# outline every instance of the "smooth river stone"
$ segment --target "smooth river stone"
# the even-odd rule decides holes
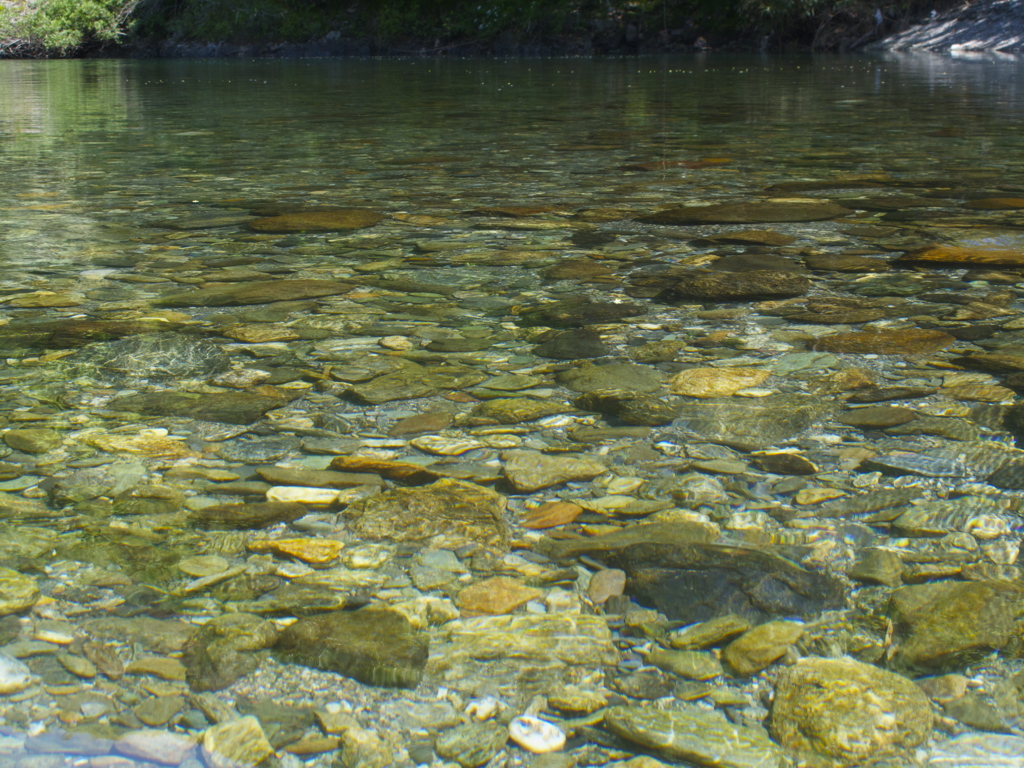
[[[302,504],[290,502],[265,502],[261,503],[248,503],[213,505],[192,513],[190,519],[192,524],[200,528],[218,530],[240,530],[265,528],[280,522],[290,522],[308,513],[306,507]]]
[[[849,658],[829,659],[811,657],[802,659],[782,672],[776,685],[771,717],[771,733],[782,745],[795,750],[809,750],[832,760],[835,766],[859,766],[885,759],[908,758],[912,750],[924,742],[931,734],[933,718],[930,702],[918,686],[904,677]]]
[[[44,453],[59,447],[62,443],[61,433],[53,429],[41,428],[22,428],[9,430],[3,434],[3,441],[9,447],[15,450],[33,454]]]
[[[40,598],[40,590],[34,579],[10,568],[0,567],[0,616],[22,612],[32,607]]]
[[[548,455],[535,451],[521,450],[510,450],[502,454],[504,475],[517,492],[529,493],[567,482],[590,480],[608,471],[607,467],[602,463],[585,456],[568,454]]]
[[[602,340],[598,332],[590,328],[580,328],[565,331],[534,347],[533,353],[540,357],[562,360],[577,360],[604,356],[610,352]]]
[[[926,262],[938,264],[956,264],[971,267],[977,266],[996,267],[1018,267],[1024,265],[1024,251],[994,248],[977,248],[943,245],[933,245],[908,252],[899,257],[896,261],[905,262]]]
[[[219,423],[246,425],[255,422],[270,410],[287,405],[288,401],[282,398],[245,392],[228,392],[196,394],[161,392],[126,396],[112,400],[108,407],[114,410],[124,410],[148,415],[175,416]]]
[[[658,296],[670,301],[730,302],[788,298],[804,295],[809,289],[812,282],[805,276],[788,272],[761,270],[739,273],[694,273],[676,281]]]
[[[843,589],[839,581],[825,572],[806,570],[786,558],[761,550],[707,542],[711,534],[702,526],[685,523],[651,523],[633,526],[622,531],[586,539],[545,542],[546,553],[556,559],[586,555],[625,571],[628,575],[627,592],[643,605],[655,607],[673,621],[696,622],[728,614],[737,614],[754,621],[779,616],[809,616],[842,603]]]
[[[594,302],[584,299],[570,299],[544,305],[538,308],[525,310],[518,317],[519,324],[523,326],[544,326],[554,328],[580,328],[584,326],[617,323],[626,318],[645,314],[648,310],[644,305],[609,302]]]
[[[500,494],[478,485],[449,479],[442,479],[424,487],[392,489],[349,505],[344,512],[350,531],[357,536],[372,539],[387,539],[406,542],[425,542],[436,537],[442,540],[446,549],[469,544],[479,544],[507,552],[511,532],[505,519],[506,498]]]
[[[480,424],[517,424],[553,415],[565,413],[572,411],[573,407],[566,403],[547,400],[540,400],[524,398],[499,398],[478,404],[470,412],[470,419]]]
[[[814,350],[837,353],[896,355],[926,355],[935,353],[955,343],[956,339],[949,334],[940,331],[915,328],[902,328],[844,333],[827,336],[816,340],[813,345]]]
[[[176,459],[198,456],[197,452],[191,449],[186,441],[157,435],[100,434],[87,436],[84,440],[86,444],[110,453],[124,453],[169,459]]]
[[[343,472],[328,470],[316,470],[288,467],[275,466],[256,467],[256,472],[263,480],[276,485],[305,486],[316,488],[331,488],[342,489],[365,485],[381,485],[383,481],[379,475],[365,472]]]
[[[731,642],[724,650],[722,658],[736,675],[746,677],[757,673],[784,655],[793,644],[797,642],[804,632],[804,625],[788,621],[770,621],[752,628]]]
[[[603,724],[606,729],[619,736],[667,758],[706,768],[779,768],[782,764],[783,753],[762,728],[732,724],[721,713],[698,706],[679,703],[669,709],[635,706],[612,706],[605,711]]]
[[[154,306],[171,307],[204,307],[239,306],[284,301],[290,301],[336,295],[345,293],[352,289],[354,285],[331,280],[298,279],[292,280],[257,281],[222,285],[164,296],[154,302]]]
[[[974,582],[940,582],[900,587],[892,593],[889,613],[894,625],[894,643],[898,649],[893,662],[904,668],[934,672],[954,671],[1008,644],[1014,633],[1015,622],[1022,604],[1022,589],[1010,583],[998,581],[978,581]]]
[[[31,669],[24,663],[6,653],[0,652],[0,695],[7,695],[21,691],[29,687],[33,682]]]
[[[255,540],[248,542],[247,547],[250,551],[259,553],[268,552],[286,557],[292,557],[303,562],[316,565],[329,563],[336,559],[345,546],[343,542],[329,539],[294,538],[292,539],[277,539]]]
[[[554,527],[573,522],[583,511],[583,507],[571,502],[548,502],[538,507],[524,512],[520,522],[525,529],[539,530]]]
[[[348,455],[335,457],[330,464],[331,469],[346,474],[362,475],[367,474],[415,485],[428,483],[439,479],[439,475],[427,466],[418,463],[384,459],[371,456]]]
[[[689,430],[707,439],[724,442],[754,449],[766,448],[789,439],[809,428],[824,418],[833,406],[830,402],[814,396],[795,394],[776,394],[759,398],[710,399],[703,401],[686,403],[679,407],[673,427]]]
[[[248,222],[248,226],[255,231],[273,233],[338,231],[366,228],[378,224],[385,216],[369,209],[351,208],[341,208],[333,210],[328,210],[297,212],[255,219]]]
[[[798,238],[771,230],[740,230],[702,237],[696,242],[700,243],[777,246],[776,247],[791,245]]]
[[[463,663],[472,660],[485,661],[489,664],[511,664],[519,668],[524,660],[535,662],[556,662],[563,665],[580,666],[598,666],[617,663],[619,656],[605,617],[579,614],[517,614],[456,619],[445,623],[440,629],[442,644],[431,657],[431,665],[441,670],[459,672]]]
[[[560,372],[555,377],[556,382],[569,389],[582,393],[600,390],[618,390],[641,393],[653,392],[659,389],[664,379],[664,375],[656,369],[648,366],[628,363],[614,363],[605,365],[596,365],[586,364]]]
[[[428,642],[425,634],[417,633],[404,615],[395,611],[374,606],[352,611],[335,611],[301,619],[284,630],[274,647],[274,653],[280,660],[339,673],[369,685],[392,687],[415,687],[421,680],[428,656]]]
[[[249,768],[257,765],[275,753],[259,721],[255,716],[250,715],[240,718],[218,723],[206,729],[201,736],[201,747],[205,764],[211,768]]]
[[[455,602],[464,616],[498,615],[511,613],[517,608],[532,600],[541,598],[544,594],[543,590],[528,586],[519,579],[503,576],[496,576],[476,583],[460,591]]]
[[[704,398],[709,398],[729,396],[744,389],[758,386],[768,379],[771,374],[768,370],[752,368],[718,368],[708,367],[687,369],[675,375],[669,382],[670,390],[673,394]]]
[[[818,221],[838,218],[853,212],[849,209],[828,201],[808,200],[768,200],[761,201],[715,204],[707,206],[687,206],[662,211],[638,218],[639,222],[666,225],[776,223]]]
[[[838,766],[858,766],[884,759],[909,758],[911,751],[931,735],[933,717],[930,702],[920,688],[902,676],[847,658],[809,658],[801,658],[796,666],[783,671],[776,684],[771,716],[771,732],[779,742],[793,750],[810,751],[830,759]]]

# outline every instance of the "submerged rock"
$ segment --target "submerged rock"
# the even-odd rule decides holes
[[[694,273],[678,279],[657,297],[670,302],[692,301],[729,302],[789,298],[803,295],[809,290],[811,283],[807,277],[789,272],[762,270],[755,270],[741,273]]]
[[[330,210],[301,211],[254,219],[247,222],[248,226],[255,231],[279,233],[336,231],[360,229],[372,226],[384,219],[383,215],[371,210],[356,208],[341,208]]]
[[[186,378],[204,378],[226,370],[230,365],[230,359],[219,346],[205,339],[173,333],[138,335],[112,342],[91,345],[75,356],[73,360],[95,367],[99,376],[121,382],[142,379],[149,379],[159,381]]]
[[[352,504],[345,511],[351,531],[368,539],[426,542],[437,536],[448,548],[470,543],[480,544],[503,551],[508,549],[510,533],[505,516],[506,499],[500,494],[480,486],[455,480],[443,479],[421,488],[399,488],[375,495]]]
[[[416,632],[402,614],[384,608],[369,607],[354,611],[337,611],[301,619],[284,630],[274,648],[274,653],[281,660],[336,672],[370,685],[390,687],[415,687],[421,680],[428,656],[428,642],[426,636]]]
[[[980,581],[976,582],[944,582],[905,586],[893,591],[890,608],[894,629],[894,639],[898,644],[894,662],[905,668],[935,672],[955,670],[1007,645],[1013,635],[1015,622],[1024,598],[1019,587],[1003,581]]]
[[[156,306],[167,307],[206,307],[239,306],[331,296],[345,293],[352,289],[353,285],[330,280],[319,280],[315,279],[303,280],[289,280],[257,281],[217,286],[164,296],[154,302]]]
[[[783,753],[762,728],[732,724],[721,713],[693,705],[679,703],[669,709],[635,706],[612,706],[605,711],[603,724],[606,729],[625,739],[666,758],[709,768],[778,768],[783,765]]]
[[[844,333],[824,337],[814,342],[813,348],[817,351],[840,353],[891,355],[930,355],[952,345],[956,340],[952,335],[936,330],[928,330],[916,328],[904,328]]]
[[[648,524],[633,527],[622,532],[588,539],[553,543],[549,548],[552,555],[559,558],[585,554],[624,570],[628,577],[626,592],[642,603],[656,608],[674,621],[695,622],[730,614],[758,621],[774,617],[810,616],[823,609],[840,605],[843,599],[842,583],[824,572],[809,571],[784,558],[765,551],[708,542],[705,528],[683,524]]]
[[[282,398],[246,392],[219,392],[200,395],[188,393],[161,392],[126,396],[112,400],[109,406],[112,410],[124,410],[148,415],[177,416],[220,423],[246,425],[256,421],[269,411],[286,405],[288,401]]]
[[[774,200],[716,204],[705,206],[689,206],[670,209],[638,218],[639,222],[666,225],[775,223],[817,221],[838,218],[853,212],[849,209],[831,202],[807,199],[798,201],[788,200]]]
[[[902,676],[848,658],[828,659],[811,657],[802,660],[779,675],[772,706],[771,733],[778,741],[791,749],[811,751],[830,759],[838,766],[858,766],[881,759],[905,758],[930,735],[933,717],[930,703],[918,686]]]
[[[693,432],[707,439],[736,444],[753,449],[760,449],[775,445],[799,434],[827,416],[834,405],[828,401],[811,395],[781,393],[754,399],[710,399],[697,403],[687,403],[680,406],[673,426]]]

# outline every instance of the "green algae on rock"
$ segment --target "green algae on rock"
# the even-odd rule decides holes
[[[509,546],[510,532],[505,516],[506,500],[501,494],[475,484],[448,479],[441,479],[427,486],[415,488],[396,488],[353,503],[344,511],[351,531],[366,538],[424,542],[436,537],[442,537],[448,547],[471,543],[481,544],[505,552]]]
[[[678,207],[640,217],[636,220],[643,223],[665,225],[777,223],[819,221],[838,218],[850,214],[852,210],[828,201],[807,199],[803,200],[773,200]]]
[[[740,273],[696,272],[683,276],[676,276],[671,285],[658,294],[658,299],[670,302],[698,301],[707,302],[731,302],[790,298],[804,295],[811,287],[810,279],[803,275],[789,272],[766,270],[755,270]]]
[[[980,581],[976,582],[941,582],[903,586],[892,593],[890,608],[898,650],[892,661],[904,668],[937,672],[955,670],[1007,645],[1011,640],[1022,603],[1022,590],[1017,586],[1003,581]]]
[[[167,392],[157,392],[134,395],[129,395],[112,400],[109,405],[110,410],[123,410],[147,415],[178,416],[219,423],[245,425],[256,421],[269,411],[286,405],[288,401],[284,398],[248,392],[219,392],[202,394]]]
[[[361,229],[375,225],[383,219],[384,215],[368,209],[352,208],[341,208],[330,210],[301,211],[254,219],[247,222],[248,227],[258,232],[274,233],[321,232]]]
[[[812,346],[815,351],[839,353],[893,355],[929,355],[951,346],[957,339],[944,331],[909,328],[863,331],[835,334],[818,339]]]
[[[923,743],[930,735],[933,718],[930,704],[918,686],[904,677],[849,658],[829,659],[810,657],[783,671],[776,686],[771,716],[771,733],[780,743],[791,749],[810,751],[831,760],[835,766],[858,766],[881,759],[908,758],[911,750]]]
[[[163,296],[153,302],[155,306],[166,307],[205,307],[240,306],[314,298],[343,294],[352,289],[353,285],[332,280],[316,279],[285,279],[287,280],[257,281],[216,286]]]
[[[336,611],[301,619],[285,629],[274,647],[274,653],[280,660],[336,672],[370,685],[389,687],[415,687],[421,680],[428,656],[428,642],[426,636],[415,631],[404,615],[392,610],[372,606],[353,611]]]
[[[603,725],[606,729],[625,739],[666,758],[708,768],[780,768],[783,764],[784,753],[761,728],[730,723],[721,713],[694,705],[679,703],[668,709],[638,706],[613,706],[604,711]]]

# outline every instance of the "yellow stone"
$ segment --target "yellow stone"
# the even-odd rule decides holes
[[[703,398],[730,396],[742,390],[760,385],[769,378],[770,372],[764,369],[748,368],[689,368],[677,374],[669,381],[672,394]]]
[[[184,441],[156,435],[105,434],[92,436],[86,438],[86,443],[92,446],[108,452],[137,454],[165,458],[178,458],[195,457],[199,455],[188,447]]]
[[[6,301],[9,306],[23,308],[54,308],[78,306],[83,302],[83,297],[79,294],[68,292],[39,291],[34,293],[17,296]]]
[[[344,548],[344,542],[328,539],[296,538],[292,539],[257,540],[249,542],[246,547],[251,551],[258,553],[269,553],[297,559],[308,564],[325,564],[334,560]]]
[[[938,245],[932,245],[906,253],[897,261],[917,261],[964,264],[972,265],[977,264],[992,266],[1021,266],[1024,262],[1024,252],[1009,249],[989,248],[972,248],[956,246]]]
[[[234,326],[220,332],[224,336],[245,343],[263,343],[294,340],[299,338],[299,334],[291,327],[280,323],[254,323]]]
[[[544,591],[528,586],[518,579],[502,576],[496,576],[471,585],[458,594],[456,602],[464,616],[497,615],[510,613],[531,600],[543,597]]]
[[[186,667],[177,659],[166,657],[144,657],[136,659],[127,665],[125,669],[126,674],[143,675],[152,675],[164,680],[185,681]]]
[[[805,488],[797,492],[794,498],[795,502],[800,505],[815,505],[833,499],[848,495],[843,490],[832,488],[815,487],[817,488]]]

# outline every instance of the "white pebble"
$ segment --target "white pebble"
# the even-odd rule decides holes
[[[530,752],[537,754],[552,752],[560,750],[564,747],[566,739],[565,733],[553,724],[532,716],[524,715],[514,718],[509,724],[509,736],[517,745]]]

